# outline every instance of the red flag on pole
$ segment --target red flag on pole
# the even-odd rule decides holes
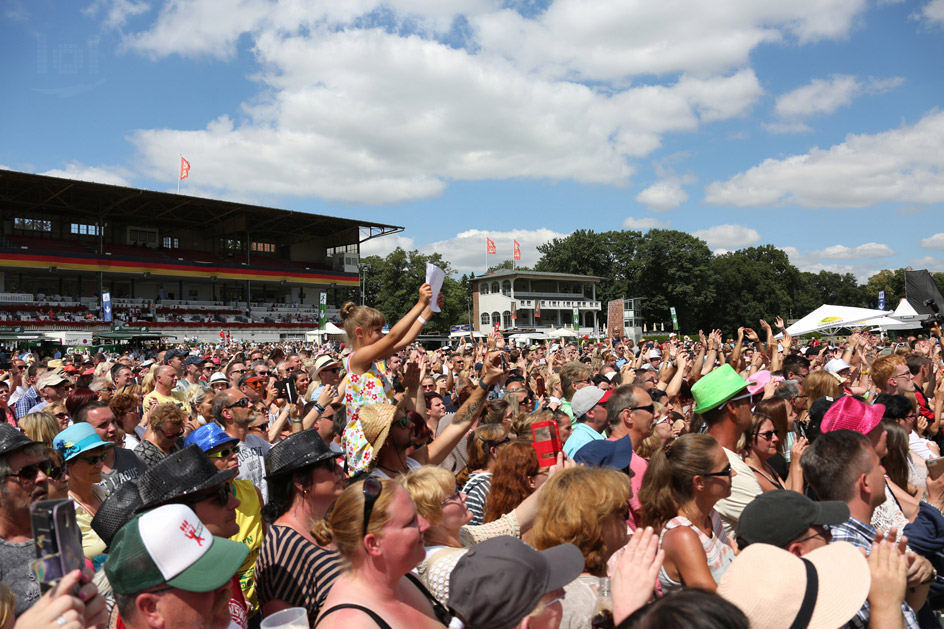
[[[180,177],[179,175],[180,180],[186,179],[189,176],[190,164],[187,160],[182,157],[181,156],[180,173]]]
[[[486,237],[487,243],[487,254],[496,254],[497,252],[495,244],[489,237]]]
[[[521,260],[520,243],[519,245],[518,241],[514,240],[514,260]]]

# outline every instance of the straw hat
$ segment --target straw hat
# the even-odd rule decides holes
[[[718,588],[718,594],[739,607],[749,619],[751,627],[762,627],[766,629],[788,629],[795,624],[812,629],[831,629],[842,626],[851,619],[866,601],[871,583],[868,562],[856,547],[847,542],[834,542],[811,552],[800,558],[785,550],[766,544],[752,544],[742,551],[725,572]]]
[[[358,415],[365,439],[370,444],[372,452],[376,455],[381,450],[387,439],[398,407],[390,404],[369,404],[361,407]],[[376,460],[376,456],[372,456],[371,465]]]

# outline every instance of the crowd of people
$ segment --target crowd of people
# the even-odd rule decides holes
[[[436,305],[429,285],[422,286],[415,306],[384,334],[385,316],[371,307],[346,304],[340,311],[348,341],[341,345],[227,343],[156,348],[112,355],[11,356],[0,385],[0,627],[258,627],[263,619],[291,608],[303,608],[310,627],[588,628],[593,627],[938,627],[944,600],[944,467],[941,457],[944,382],[940,328],[893,341],[857,331],[847,337],[797,342],[778,321],[724,337],[720,330],[656,341],[549,342],[519,347],[498,333],[430,351],[415,342]],[[37,569],[30,510],[39,500],[71,498],[85,566],[50,584]]]

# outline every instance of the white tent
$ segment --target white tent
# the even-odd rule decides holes
[[[917,313],[913,306],[906,298],[902,298],[898,306],[895,310],[889,317],[902,323],[911,324],[904,327],[894,329],[905,329],[921,327],[920,322],[926,319],[927,315]]]
[[[459,331],[450,333],[449,338],[457,338],[466,337],[470,336],[474,338],[485,338],[487,335],[481,332],[475,331],[471,332],[465,331]]]
[[[311,330],[306,332],[306,341],[311,341],[320,340],[325,336],[345,336],[346,334],[343,329],[328,321],[324,330],[320,329]]]
[[[548,337],[556,338],[575,337],[578,335],[572,329],[564,328],[557,328],[550,330],[546,333]]]
[[[871,320],[891,314],[890,311],[876,310],[863,308],[828,305],[822,305],[786,329],[789,334],[794,337],[815,332],[833,332],[841,328],[857,325],[872,325]]]

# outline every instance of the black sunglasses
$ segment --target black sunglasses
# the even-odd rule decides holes
[[[648,412],[654,415],[655,408],[653,403],[643,406],[629,407],[626,409],[632,411],[639,410]]]
[[[204,500],[213,499],[223,508],[227,505],[231,493],[229,483],[224,483],[215,489],[201,492],[182,498],[181,502],[188,505],[193,505]]]
[[[225,408],[230,409],[236,407],[242,407],[244,408],[250,406],[250,401],[248,397],[244,397],[231,404],[226,406]]]
[[[718,472],[703,473],[701,476],[706,477],[720,477],[724,476],[731,477],[732,467],[729,462],[725,468]]]
[[[63,469],[60,467],[53,466],[51,462],[47,461],[43,461],[38,463],[25,466],[15,473],[8,473],[6,477],[14,477],[23,482],[34,481],[37,477],[40,470],[47,476],[57,480],[62,477]]]
[[[82,460],[91,465],[95,465],[100,462],[103,462],[106,457],[105,453],[100,455],[84,456],[78,456],[74,458]]]
[[[364,504],[364,511],[362,533],[362,538],[366,536],[367,530],[374,505],[382,492],[383,486],[379,479],[372,477],[368,477],[364,482],[363,488]]]

